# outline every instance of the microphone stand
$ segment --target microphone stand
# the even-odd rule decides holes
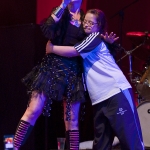
[[[131,82],[133,82],[132,77],[132,71],[133,73],[132,66],[132,54],[131,56],[132,52],[133,52],[140,47],[145,44],[145,42],[148,38],[147,34],[146,32],[144,41],[133,49],[129,51],[126,51],[123,47],[123,49],[126,54],[117,61],[116,60],[117,63],[127,56],[129,56],[129,74]]]
[[[137,2],[138,1],[140,0],[136,0],[132,2],[124,7],[119,11],[110,17],[111,20],[113,18],[119,14],[121,17],[120,13],[121,15],[121,11],[122,12],[130,6]]]
[[[126,54],[118,60],[117,60],[117,63],[122,60],[122,59],[125,58],[126,56],[129,56],[130,58],[129,59],[131,58],[131,53],[134,52],[135,50],[142,46],[142,45],[144,45],[145,41],[140,44],[137,46],[135,48],[129,51],[125,51],[125,48],[124,51]],[[130,66],[130,69],[133,68]],[[132,64],[129,62],[129,64]],[[131,61],[131,60],[130,60]]]
[[[122,33],[123,29],[123,25],[124,15],[124,10],[128,8],[128,7],[132,5],[138,1],[140,0],[136,0],[132,2],[124,7],[116,13],[109,18],[111,19],[118,15],[120,16],[120,37],[119,35],[120,39],[119,37],[120,41],[121,46],[122,44],[122,37],[123,31]],[[131,55],[128,57],[130,57],[130,61],[131,59]],[[129,62],[131,63],[131,61]],[[121,53],[121,55],[122,55],[122,54]],[[131,65],[130,64],[130,66],[131,66]],[[131,68],[130,67],[130,69],[131,69]]]
[[[128,74],[130,78],[131,83],[132,81],[132,56],[130,52],[129,57],[129,73]]]

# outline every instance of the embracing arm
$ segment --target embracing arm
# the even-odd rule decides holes
[[[60,46],[54,45],[49,41],[47,42],[46,49],[46,54],[50,53],[54,53],[58,55],[68,57],[72,57],[79,56],[81,52],[82,53],[90,52],[91,51],[101,43],[101,39],[99,35],[99,32],[95,33],[93,33],[86,37],[84,39],[73,46]]]
[[[54,53],[61,56],[68,57],[73,57],[81,55],[77,52],[77,50],[72,46],[62,46],[52,45],[50,41],[48,41],[46,47],[46,54],[50,53]]]
[[[46,46],[46,51],[47,55],[49,53],[54,53],[61,56],[72,57],[80,55],[82,56],[81,52],[82,53],[87,53],[91,51],[97,47],[102,41],[100,36],[99,35],[100,33],[99,32],[95,33],[97,32],[93,33],[88,36],[83,40],[77,43],[74,47],[72,46],[60,46],[52,45],[50,41],[49,40]],[[107,38],[106,36],[107,42],[112,43],[115,41],[115,35],[114,37],[112,32],[109,37],[107,35]],[[117,37],[116,39],[118,39]]]
[[[112,32],[108,35],[107,31],[104,36],[104,34],[102,34],[100,35],[104,41],[110,44],[112,44],[120,38],[115,36],[117,35]]]
[[[86,53],[91,51],[101,43],[101,39],[99,35],[99,32],[95,33],[93,33],[86,37],[81,41],[74,45],[74,47],[72,46],[60,46],[54,45],[49,41],[47,42],[46,49],[46,54],[50,53],[54,53],[61,56],[72,57],[74,57],[80,55],[82,53]]]

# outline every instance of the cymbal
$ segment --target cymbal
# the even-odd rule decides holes
[[[147,37],[145,36],[150,37],[150,34],[147,32],[127,32],[126,35],[132,37]]]
[[[139,43],[143,43],[145,44],[141,47],[148,49],[149,49],[150,43],[150,35],[147,31],[145,32],[128,32],[127,31],[126,36],[131,40],[132,44],[137,45],[141,44]]]

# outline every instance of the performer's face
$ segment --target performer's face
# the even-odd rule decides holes
[[[85,16],[83,23],[83,27],[86,34],[89,34],[94,32],[98,32],[99,30],[99,28],[96,17],[94,14],[89,13],[88,12]]]

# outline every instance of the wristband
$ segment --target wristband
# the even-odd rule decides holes
[[[63,8],[64,10],[67,6],[67,4],[63,3],[62,2],[60,6],[64,7]]]
[[[59,7],[52,13],[58,18],[60,18],[64,11],[64,9],[60,7]]]

